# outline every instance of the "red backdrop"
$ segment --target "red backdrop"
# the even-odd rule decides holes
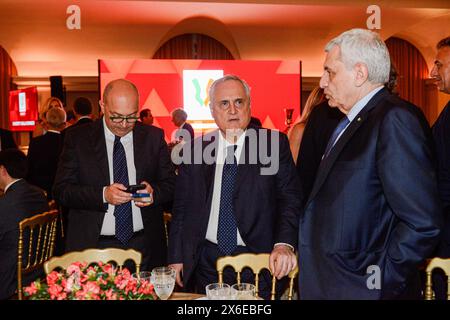
[[[99,68],[101,95],[107,83],[114,79],[123,78],[130,80],[137,86],[140,94],[140,109],[150,108],[155,119],[154,125],[163,128],[166,133],[166,140],[170,141],[170,135],[175,128],[170,119],[170,112],[174,109],[183,106],[183,70],[223,70],[223,74],[234,74],[245,80],[251,88],[252,108],[252,115],[260,119],[264,127],[281,130],[285,128],[285,117],[284,108],[291,108],[295,110],[293,117],[294,121],[299,115],[301,96],[301,61],[256,61],[234,60],[162,60],[152,59],[150,60],[99,60]]]

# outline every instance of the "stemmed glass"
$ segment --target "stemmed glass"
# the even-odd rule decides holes
[[[175,285],[176,275],[175,270],[169,267],[157,267],[152,270],[151,275],[151,281],[154,287],[155,292],[161,300],[167,300],[171,295]]]

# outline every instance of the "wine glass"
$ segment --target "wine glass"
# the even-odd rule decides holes
[[[155,292],[161,300],[167,300],[171,295],[175,285],[176,275],[175,270],[169,267],[157,267],[152,270],[151,275],[151,281],[154,287]]]

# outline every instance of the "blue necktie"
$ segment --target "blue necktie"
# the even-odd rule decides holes
[[[132,212],[131,201],[120,205],[116,205],[114,210],[115,222],[115,234],[117,239],[124,244],[127,244],[130,239],[133,235],[133,229]],[[120,140],[121,137],[115,136],[114,146],[113,151],[113,168],[114,182],[123,184],[124,186],[128,186],[129,184],[126,155],[124,148]]]
[[[237,174],[238,164],[237,166],[236,158],[234,154],[236,146],[229,146],[227,149],[226,160],[223,168],[221,190],[219,216],[217,236],[218,246],[221,252],[225,255],[231,255],[237,247],[237,228],[236,219],[233,210],[233,196],[234,186]]]
[[[339,135],[346,127],[349,124],[350,120],[346,117],[348,116],[344,116],[344,117],[338,124],[329,140],[327,145],[325,151],[323,158],[324,159],[326,158],[333,147],[335,143],[335,142]]]

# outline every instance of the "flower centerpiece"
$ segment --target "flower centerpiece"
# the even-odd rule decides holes
[[[36,280],[29,286],[24,288],[24,294],[28,299],[35,300],[130,300],[157,299],[152,285],[148,280],[134,278],[126,268],[120,270],[112,265],[99,262],[97,264],[89,266],[85,263],[75,262],[66,269],[60,272],[54,271],[48,274],[45,281]]]

